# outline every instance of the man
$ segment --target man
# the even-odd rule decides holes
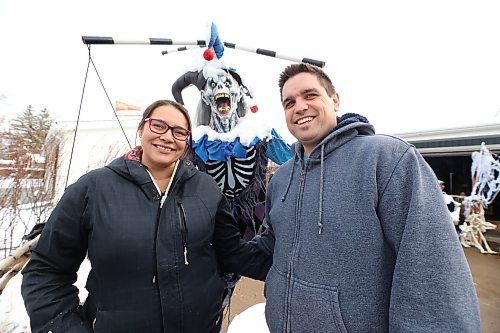
[[[273,264],[265,283],[266,317],[270,332],[480,332],[479,307],[468,264],[455,233],[434,173],[413,146],[395,137],[374,134],[374,129],[363,116],[352,114],[336,117],[339,107],[339,97],[327,75],[319,68],[306,64],[292,64],[280,76],[279,86],[288,129],[299,141],[293,145],[294,158],[282,165],[271,179],[266,198],[266,217],[269,228],[259,244],[269,253],[273,252]]]

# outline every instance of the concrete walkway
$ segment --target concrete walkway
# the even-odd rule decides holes
[[[480,305],[482,328],[482,333],[500,333],[500,255],[482,254],[475,248],[463,248],[471,270],[476,290],[479,299]],[[489,244],[493,251],[498,251],[500,244],[489,241]]]

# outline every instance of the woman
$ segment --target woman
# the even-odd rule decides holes
[[[219,274],[222,269],[263,280],[272,261],[253,244],[242,242],[224,197],[211,177],[197,170],[191,162],[180,159],[188,153],[191,127],[187,110],[176,102],[161,100],[148,106],[137,129],[142,145],[102,168],[89,172],[68,188],[51,215],[30,261],[23,271],[24,276],[22,290],[33,332],[176,332],[218,332],[220,328],[220,314],[224,284]],[[89,295],[83,307],[78,306],[77,290],[72,284],[76,278],[76,272],[87,252],[92,265],[87,284]]]

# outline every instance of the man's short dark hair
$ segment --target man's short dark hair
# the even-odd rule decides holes
[[[291,78],[298,74],[303,73],[309,73],[317,77],[320,83],[325,89],[327,93],[330,98],[335,93],[335,89],[332,82],[326,73],[320,68],[316,66],[306,63],[296,63],[290,65],[284,69],[280,76],[279,81],[280,95],[282,100],[282,92],[284,84]]]

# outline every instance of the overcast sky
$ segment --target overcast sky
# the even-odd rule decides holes
[[[88,51],[80,36],[139,37],[152,37],[188,40],[205,39],[206,25],[213,20],[218,26],[222,40],[253,48],[264,48],[300,58],[307,57],[325,61],[327,71],[340,93],[341,113],[352,112],[363,114],[372,122],[379,133],[396,133],[500,122],[500,6],[496,0],[429,0],[329,1],[329,8],[323,8],[323,1],[128,1],[78,1],[0,0],[0,113],[11,116],[23,111],[29,103],[39,110],[45,106],[56,119],[76,119],[88,60]],[[93,45],[91,54],[113,104],[117,100],[145,107],[156,99],[171,98],[170,85],[185,71],[202,63],[201,50],[180,52],[162,56],[165,46],[141,46]],[[225,50],[226,62],[236,68],[253,91],[262,113],[287,137],[277,84],[279,72],[291,62],[235,50]],[[82,111],[82,119],[113,118],[113,113],[92,66],[88,78]],[[186,93],[187,105],[192,108],[197,104],[199,94],[194,88]]]

